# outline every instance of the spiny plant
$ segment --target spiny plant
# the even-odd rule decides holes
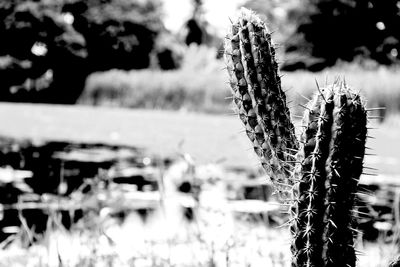
[[[290,203],[291,222],[290,227],[293,237],[291,246],[293,267],[319,267],[323,266],[352,267],[356,266],[356,252],[354,248],[355,222],[356,215],[354,209],[355,197],[358,191],[359,178],[362,173],[367,133],[367,111],[360,95],[340,79],[322,89],[317,84],[318,90],[306,106],[302,124],[302,130],[297,141],[284,93],[281,88],[278,65],[275,59],[275,49],[271,41],[271,35],[266,26],[255,14],[243,8],[241,13],[231,26],[225,42],[225,56],[233,99],[236,110],[255,151],[281,198]]]
[[[230,32],[226,38],[225,47],[225,57],[233,95],[233,101],[236,105],[239,117],[244,124],[246,133],[252,143],[255,153],[259,156],[262,166],[270,177],[280,194],[287,194],[293,184],[292,180],[287,178],[293,175],[295,163],[295,153],[298,149],[298,143],[296,139],[294,127],[290,119],[290,114],[286,102],[286,97],[281,88],[280,78],[278,74],[278,65],[275,59],[275,49],[271,42],[271,36],[265,25],[259,18],[248,12],[244,11],[237,21],[232,23]]]
[[[310,102],[306,108],[303,120],[305,130],[301,133],[300,148],[298,156],[301,161],[301,174],[296,202],[296,210],[291,228],[294,237],[292,248],[294,266],[355,266],[356,260],[354,245],[354,231],[355,216],[353,208],[359,180],[363,167],[363,160],[365,152],[365,144],[367,136],[367,114],[359,94],[343,83],[337,82],[330,87],[321,89]]]

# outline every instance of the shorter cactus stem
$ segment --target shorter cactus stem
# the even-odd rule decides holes
[[[354,244],[355,221],[354,208],[354,197],[357,191],[358,181],[363,169],[363,161],[367,131],[367,116],[364,105],[359,95],[339,81],[328,88],[320,88],[306,108],[303,122],[305,129],[301,136],[301,148],[298,156],[302,159],[301,174],[297,206],[298,219],[293,221],[292,229],[296,229],[299,234],[295,235],[292,245],[293,261],[293,266],[321,266],[354,267],[356,263]]]

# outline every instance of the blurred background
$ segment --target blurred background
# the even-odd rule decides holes
[[[340,77],[366,97],[368,107],[372,108],[369,135],[376,137],[368,141],[367,174],[362,176],[358,223],[363,233],[358,238],[360,266],[385,266],[397,254],[400,224],[400,40],[400,0],[217,0],[11,0],[0,2],[0,246],[0,266],[290,266],[290,236],[284,225],[288,218],[273,195],[268,179],[260,169],[237,119],[232,110],[227,74],[223,59],[224,38],[232,17],[243,7],[254,10],[266,21],[277,49],[283,88],[288,96],[292,114],[301,116],[301,107],[319,84],[324,87]]]

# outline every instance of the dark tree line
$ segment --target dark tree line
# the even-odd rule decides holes
[[[288,47],[288,51],[299,50],[310,51],[312,56],[325,59],[327,65],[332,65],[339,59],[347,61],[351,61],[358,56],[372,59],[381,64],[389,65],[400,61],[400,1],[396,0],[310,0],[310,8],[308,13],[300,23],[297,29],[297,34],[302,34],[304,43],[292,44]]]
[[[278,1],[258,0],[248,0],[245,5],[258,12],[265,15],[271,29],[275,32],[273,37],[285,47],[286,57],[286,63],[281,66],[287,70],[294,70],[300,68],[318,71],[325,67],[334,65],[338,60],[351,61],[356,60],[371,59],[379,64],[390,65],[400,63],[400,0],[282,0]]]
[[[150,62],[150,53],[153,49],[156,36],[163,28],[161,20],[161,3],[157,0],[145,1],[115,0],[14,0],[0,2],[0,101],[7,101],[46,102],[53,103],[74,103],[82,92],[86,77],[92,72],[115,68],[124,69],[137,69],[149,67]]]

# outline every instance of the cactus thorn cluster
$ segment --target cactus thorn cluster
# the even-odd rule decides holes
[[[255,151],[272,182],[281,196],[293,200],[290,210],[292,216],[290,229],[293,236],[291,247],[293,267],[354,267],[356,263],[356,252],[354,248],[355,223],[354,204],[358,186],[359,178],[362,173],[367,133],[367,112],[363,101],[359,94],[339,79],[332,85],[317,90],[313,97],[306,106],[302,123],[302,131],[297,140],[284,93],[281,87],[274,47],[271,41],[271,35],[266,26],[255,14],[243,8],[237,19],[233,21],[225,42],[225,58],[229,76],[234,105]]]

